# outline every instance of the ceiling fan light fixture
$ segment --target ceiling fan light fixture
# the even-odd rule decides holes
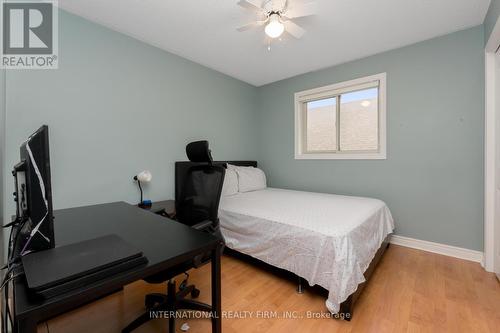
[[[276,38],[280,36],[281,36],[284,31],[285,27],[284,27],[283,23],[280,22],[280,18],[278,14],[272,14],[269,19],[270,19],[269,23],[266,25],[265,29],[265,33],[271,38]]]

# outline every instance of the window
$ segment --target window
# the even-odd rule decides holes
[[[295,94],[295,159],[386,159],[385,108],[386,73],[372,76],[300,92]]]

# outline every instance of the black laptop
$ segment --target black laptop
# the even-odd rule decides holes
[[[116,235],[107,235],[102,237],[25,255],[22,260],[28,286],[32,290],[45,297],[52,297],[63,293],[98,281],[105,278],[147,263],[147,258],[143,256],[142,252]]]

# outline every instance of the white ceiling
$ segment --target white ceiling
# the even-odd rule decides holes
[[[308,31],[300,40],[284,35],[282,40],[273,44],[271,51],[267,51],[263,28],[239,33],[236,28],[255,19],[253,13],[237,5],[238,0],[59,0],[59,6],[66,10],[223,73],[254,85],[259,86],[286,78],[364,57],[481,24],[484,19],[490,0],[316,0],[320,9],[317,16],[299,19],[295,21]],[[303,2],[309,0],[288,0],[291,2]]]

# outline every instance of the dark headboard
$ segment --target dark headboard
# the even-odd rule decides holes
[[[184,180],[190,167],[198,165],[202,165],[204,163],[198,163],[187,161],[179,161],[175,163],[175,195],[176,203],[180,193],[181,188],[182,190]],[[227,163],[238,166],[250,166],[257,167],[257,161],[214,161],[213,164],[216,165],[226,165]]]
[[[248,166],[257,167],[257,161],[217,161],[213,163],[215,163],[230,164],[238,166]]]

